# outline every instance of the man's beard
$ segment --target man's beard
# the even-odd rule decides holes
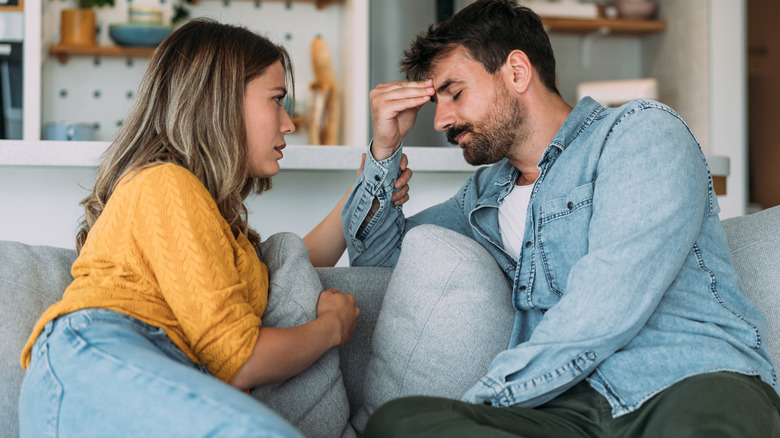
[[[519,138],[525,122],[525,110],[518,101],[499,93],[500,103],[495,110],[487,115],[482,122],[476,124],[466,123],[449,128],[446,134],[448,142],[457,145],[455,138],[462,133],[466,132],[470,134],[470,139],[461,143],[465,160],[472,165],[492,164],[508,156],[512,148]]]

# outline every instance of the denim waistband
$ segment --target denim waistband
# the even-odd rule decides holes
[[[129,315],[117,311],[100,308],[88,308],[75,311],[59,317],[47,323],[33,346],[33,355],[57,328],[63,325],[76,331],[91,325],[104,323],[123,326],[137,333],[147,339],[166,355],[172,359],[188,365],[208,374],[207,368],[194,362],[177,346],[168,337],[164,329],[151,325]]]
[[[88,308],[72,312],[55,319],[55,325],[63,321],[67,321],[72,328],[77,329],[89,325],[102,322],[109,323],[116,323],[130,326],[137,330],[153,333],[159,332],[161,329],[151,325],[131,316],[117,311],[100,308]]]

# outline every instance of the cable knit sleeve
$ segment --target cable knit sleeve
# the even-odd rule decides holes
[[[251,354],[259,332],[260,316],[267,301],[267,282],[265,291],[252,291],[259,284],[245,277],[247,272],[257,274],[264,271],[257,269],[242,269],[242,265],[249,263],[260,264],[253,250],[249,255],[245,249],[252,247],[243,235],[234,236],[207,190],[193,174],[181,167],[168,164],[145,170],[134,177],[140,179],[135,182],[132,196],[135,203],[135,223],[132,228],[138,249],[159,286],[160,291],[194,356],[218,378],[226,382],[231,381]],[[259,292],[263,295],[259,304],[255,295]]]

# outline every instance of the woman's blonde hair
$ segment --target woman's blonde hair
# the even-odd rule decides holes
[[[127,174],[161,163],[174,163],[188,169],[202,182],[214,199],[222,215],[236,234],[242,231],[255,245],[260,239],[258,234],[248,226],[246,209],[243,202],[251,192],[261,193],[271,187],[271,178],[249,178],[247,170],[247,142],[243,108],[246,84],[279,60],[285,69],[288,88],[293,88],[292,67],[288,53],[284,48],[242,27],[222,24],[206,19],[196,19],[176,30],[158,47],[143,78],[133,106],[114,140],[102,157],[92,193],[81,202],[86,211],[77,236],[77,252],[84,245],[88,234],[120,180]]]

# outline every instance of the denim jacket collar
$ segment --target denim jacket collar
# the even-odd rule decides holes
[[[547,162],[553,160],[569,146],[579,134],[586,130],[589,126],[605,108],[590,97],[584,97],[573,109],[546,149],[538,164],[540,168]]]
[[[553,162],[569,145],[582,132],[599,116],[605,108],[590,97],[586,97],[574,107],[565,121],[543,153],[537,165],[541,169],[546,165]],[[483,196],[479,199],[478,206],[485,206],[498,207],[509,193],[520,173],[506,158],[495,165],[496,169],[496,177],[492,188],[483,193]]]

